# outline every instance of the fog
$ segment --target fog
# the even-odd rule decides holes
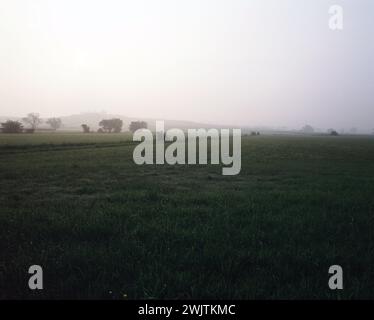
[[[284,126],[295,129],[307,123],[320,128],[347,128],[356,127],[366,131],[374,128],[374,46],[373,41],[374,19],[374,2],[370,0],[333,1],[319,0],[132,0],[0,0],[0,116],[23,116],[29,112],[39,112],[43,117],[67,115],[82,112],[103,111],[133,117],[189,120],[209,123],[257,126]],[[344,7],[344,30],[333,31],[328,28],[328,9],[333,3]]]

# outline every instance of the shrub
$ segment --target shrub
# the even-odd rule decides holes
[[[1,124],[2,126],[2,132],[5,133],[22,133],[23,129],[23,125],[19,121],[15,121],[9,120]]]

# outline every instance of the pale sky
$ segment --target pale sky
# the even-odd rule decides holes
[[[43,117],[61,116],[90,111],[101,111],[128,116],[164,119],[174,119],[237,125],[259,125],[299,127],[307,123],[320,128],[345,128],[358,127],[368,130],[374,127],[374,1],[366,0],[182,0],[0,0],[0,116],[23,116],[29,112],[39,112]],[[342,5],[344,12],[344,31],[331,31],[328,27],[329,7],[334,4]]]

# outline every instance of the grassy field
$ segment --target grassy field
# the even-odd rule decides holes
[[[242,141],[242,170],[239,176],[221,176],[221,166],[138,166],[133,163],[132,154],[135,145],[127,134],[102,135],[58,134],[0,135],[0,298],[102,298],[107,299],[162,298],[317,299],[374,298],[374,139],[369,137],[289,137],[275,136],[245,137]],[[28,288],[28,267],[34,264],[42,265],[44,272],[44,290],[32,293]],[[344,268],[344,290],[337,292],[328,289],[328,267],[335,263]]]

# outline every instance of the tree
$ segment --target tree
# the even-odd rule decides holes
[[[22,133],[23,129],[23,127],[22,123],[18,121],[13,121],[9,120],[4,123],[1,123],[2,127],[2,132],[5,133]]]
[[[313,127],[309,125],[305,125],[301,130],[304,134],[305,133],[309,134],[314,133],[314,129]]]
[[[133,133],[139,129],[147,129],[147,123],[143,121],[135,121],[130,123],[129,130]]]
[[[123,124],[123,122],[122,120],[117,118],[112,118],[114,119],[105,119],[101,121],[100,120],[99,126],[101,126],[103,131],[106,132],[111,133],[112,131],[116,133],[117,133],[121,132]]]
[[[335,136],[339,135],[337,131],[334,129],[331,128],[327,130],[327,133],[330,135]]]
[[[23,118],[22,121],[31,126],[31,129],[36,130],[38,126],[38,125],[42,123],[42,119],[41,121],[40,116],[38,113],[30,113],[26,116],[28,117]]]
[[[122,131],[123,121],[120,119],[112,119],[112,123],[113,129],[115,133],[120,133]]]
[[[55,131],[61,127],[62,123],[61,119],[59,118],[50,118],[45,122],[50,125],[52,129],[56,130]]]
[[[83,130],[84,133],[90,133],[90,127],[86,124],[82,124],[81,126]]]
[[[106,132],[110,133],[112,130],[109,120],[106,120],[104,119],[99,122],[99,126],[103,127],[98,130],[102,129],[101,130],[102,133]]]
[[[328,132],[331,136],[338,136],[339,135],[337,131],[333,129],[329,129]]]

